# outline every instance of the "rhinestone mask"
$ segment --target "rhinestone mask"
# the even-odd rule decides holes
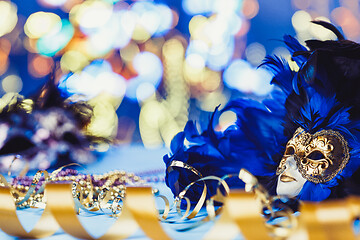
[[[307,133],[304,129],[298,128],[291,139],[287,143],[285,152],[275,174],[279,175],[286,170],[285,163],[288,157],[294,156],[299,171],[304,178],[309,181],[315,183],[323,183],[331,180],[340,172],[341,172],[346,165],[349,159],[349,151],[347,143],[344,138],[339,132],[331,130],[323,130],[319,131],[314,134]]]

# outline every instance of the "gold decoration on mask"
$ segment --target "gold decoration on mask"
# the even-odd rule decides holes
[[[323,183],[329,181],[335,177],[338,173],[342,171],[348,162],[350,157],[347,143],[343,136],[338,132],[333,130],[323,130],[319,131],[314,134],[307,133],[304,129],[298,128],[291,139],[287,143],[285,152],[277,170],[277,175],[279,175],[285,171],[285,163],[288,157],[293,156],[296,162],[299,171],[304,178],[314,183]]]

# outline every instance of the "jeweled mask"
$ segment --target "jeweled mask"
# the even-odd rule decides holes
[[[301,128],[298,128],[291,139],[287,143],[285,152],[275,174],[279,175],[285,171],[285,164],[287,157],[294,156],[299,171],[304,178],[309,181],[315,183],[323,183],[331,180],[345,167],[349,159],[349,152],[348,145],[343,136],[339,132],[331,130],[323,130],[319,131],[314,134],[310,134]]]

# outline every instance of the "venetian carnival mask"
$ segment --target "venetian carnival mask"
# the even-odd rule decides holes
[[[287,143],[285,152],[279,165],[276,173],[279,177],[278,181],[277,194],[282,195],[287,195],[291,197],[297,196],[301,190],[303,185],[307,180],[314,183],[324,183],[329,181],[335,177],[346,165],[349,159],[349,151],[347,143],[344,138],[339,132],[331,130],[323,130],[319,131],[314,134],[307,133],[304,129],[298,128],[291,139]],[[290,185],[294,185],[289,189]]]

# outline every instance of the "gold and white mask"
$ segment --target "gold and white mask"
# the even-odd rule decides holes
[[[303,178],[314,183],[323,183],[329,181],[335,177],[338,173],[342,171],[348,162],[349,158],[349,152],[348,145],[343,136],[339,132],[332,130],[322,130],[312,134],[305,132],[303,128],[298,128],[291,139],[287,143],[285,152],[275,174],[282,175],[286,171],[287,165],[287,161],[289,157],[293,157],[296,163],[297,169]]]

